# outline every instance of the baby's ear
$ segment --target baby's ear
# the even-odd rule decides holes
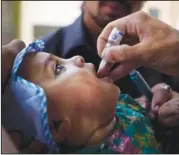
[[[70,128],[70,122],[68,120],[65,120],[61,121],[53,121],[53,127],[54,125],[52,133],[54,140],[58,143],[60,143],[66,140],[67,139],[69,134],[68,135]]]

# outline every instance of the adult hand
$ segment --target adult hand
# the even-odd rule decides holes
[[[18,151],[16,147],[14,145],[8,134],[3,127],[1,128],[2,132],[1,130],[2,140],[2,153],[18,153]]]
[[[5,86],[4,86],[6,81],[7,81],[9,74],[10,74],[13,63],[14,60],[17,54],[24,48],[25,48],[25,46],[24,42],[21,41],[16,39],[16,40],[11,41],[9,44],[2,46],[2,80],[3,90]]]
[[[140,66],[148,67],[152,68],[169,75],[179,76],[179,31],[160,21],[150,16],[142,11],[140,11],[125,17],[112,22],[107,25],[102,32],[98,38],[97,44],[98,54],[101,56],[106,43],[107,43],[107,39],[110,33],[114,27],[118,28],[121,31],[125,33],[122,43],[123,45],[114,46],[105,51],[102,58],[111,63],[121,63],[118,67],[108,73],[107,69],[99,72],[99,76],[108,76],[115,80],[120,78],[129,73],[131,70]]]
[[[147,99],[143,96],[139,98],[135,99],[141,104],[141,106],[149,110],[149,116],[153,119],[158,115],[158,111],[161,106],[172,98],[172,93],[171,89],[166,89],[171,87],[167,87],[165,86],[169,86],[164,83],[159,83],[152,87],[152,91],[153,95],[152,102],[150,103],[148,103]]]
[[[162,105],[159,109],[158,112],[158,116],[159,122],[160,122],[166,126],[170,127],[174,127],[179,125],[179,95],[178,93],[178,97],[171,100],[170,100]]]
[[[16,56],[25,46],[24,42],[23,42],[19,40],[14,40],[9,43],[9,44],[2,46],[2,77],[1,83],[2,81],[2,90],[4,90],[5,86],[6,82],[7,84],[9,74],[10,74],[14,59]],[[5,153],[18,153],[18,151],[15,147],[11,139],[8,135],[4,128],[2,126],[2,152]]]

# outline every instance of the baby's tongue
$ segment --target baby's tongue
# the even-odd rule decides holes
[[[103,77],[105,78],[99,78],[100,80],[105,82],[112,83],[113,83],[113,80],[112,79],[108,77]]]

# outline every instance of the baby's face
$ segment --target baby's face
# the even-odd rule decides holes
[[[106,78],[102,79],[97,78],[95,69],[93,64],[89,63],[85,63],[83,58],[79,56],[72,57],[71,59],[62,59],[50,54],[42,52],[38,53],[32,53],[27,55],[24,59],[19,71],[19,75],[28,80],[32,82],[40,85],[45,91],[47,97],[48,103],[48,116],[53,136],[56,140],[57,138],[58,131],[63,129],[55,129],[54,122],[57,122],[63,124],[64,121],[65,130],[67,130],[62,132],[64,136],[66,131],[68,133],[63,139],[67,140],[72,145],[79,145],[87,139],[98,129],[108,123],[114,117],[115,109],[119,94],[119,89],[112,82],[112,81]],[[81,142],[79,136],[79,135],[81,135]],[[83,138],[83,134],[85,135]]]

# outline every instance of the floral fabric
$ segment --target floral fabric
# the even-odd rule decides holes
[[[148,116],[147,115],[147,111],[137,102],[129,96],[124,94],[119,97],[119,102],[116,107],[116,114],[117,122],[113,134],[109,137],[103,142],[102,143],[92,147],[86,148],[84,148],[77,152],[78,153],[116,153],[127,154],[125,153],[132,154],[141,154],[146,153],[144,154],[153,153],[160,153],[160,145],[156,140],[155,138],[153,129]]]

